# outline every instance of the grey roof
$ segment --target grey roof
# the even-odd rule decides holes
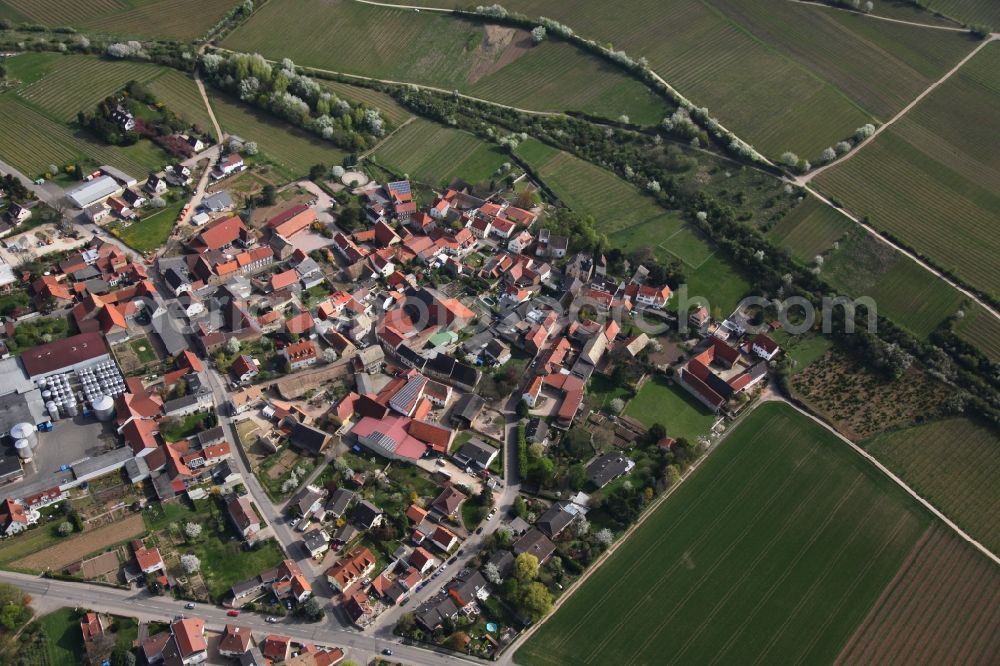
[[[541,563],[545,560],[555,551],[555,546],[549,538],[537,528],[533,528],[518,540],[514,545],[513,549],[515,554],[519,555],[525,553],[530,553],[536,556]]]
[[[307,549],[314,551],[329,543],[329,537],[320,529],[314,528],[303,533],[303,541]]]
[[[459,457],[473,461],[483,467],[488,466],[492,459],[499,453],[497,449],[478,438],[473,437],[462,446],[458,453]]]
[[[586,472],[588,479],[599,488],[604,486],[633,468],[635,463],[627,457],[619,453],[613,452],[600,456],[587,465]]]
[[[528,423],[525,431],[526,439],[531,443],[536,443],[545,440],[548,434],[549,427],[548,422],[538,417],[534,417]]]
[[[205,446],[217,441],[225,440],[225,432],[222,426],[217,426],[210,429],[197,433],[196,437],[200,445]]]
[[[295,446],[304,449],[308,452],[314,454],[320,453],[330,437],[328,433],[313,427],[300,423],[296,423],[293,427],[290,436],[290,441]]]
[[[112,166],[106,165],[102,165],[99,169],[107,175],[124,184],[129,184],[137,182],[137,179],[123,171]]]
[[[382,510],[367,500],[361,500],[354,508],[351,514],[351,521],[361,525],[367,528],[373,523],[376,518],[382,514]]]
[[[485,404],[485,399],[478,395],[473,393],[467,393],[460,398],[453,409],[452,418],[461,418],[471,423],[481,411]]]
[[[35,384],[28,377],[17,357],[11,357],[6,359],[0,360],[0,393],[9,393],[14,392],[23,393],[31,390],[35,388]]]
[[[296,495],[290,502],[301,514],[305,514],[322,496],[321,492],[308,485]]]
[[[48,420],[44,413],[44,405],[40,393],[37,389],[22,393],[10,393],[0,397],[0,435],[6,435],[17,423],[28,422],[36,426]],[[35,403],[34,410],[31,403]]]
[[[335,518],[341,517],[356,494],[348,489],[338,488],[332,494],[327,503],[326,508],[328,512]]]
[[[350,541],[358,534],[358,529],[349,523],[347,523],[336,530],[332,536],[333,540],[338,541],[342,543],[346,543]]]
[[[502,577],[507,577],[512,571],[515,559],[514,555],[508,550],[499,550],[494,552],[489,559],[487,563],[494,564]]]
[[[263,666],[269,663],[263,655],[260,649],[256,646],[250,648],[247,652],[243,653],[239,656],[240,666]]]
[[[202,203],[202,207],[209,211],[218,212],[227,210],[233,206],[233,202],[231,197],[227,191],[220,191],[203,198]]]
[[[78,479],[94,475],[98,473],[109,472],[123,467],[126,461],[133,458],[133,453],[129,447],[120,447],[109,452],[96,456],[85,459],[72,465],[72,469],[75,476]]]
[[[561,501],[553,504],[538,518],[536,525],[547,537],[554,538],[560,534],[577,516],[578,512],[574,506],[569,502]]]
[[[67,191],[66,194],[70,201],[80,208],[84,208],[102,199],[107,198],[121,189],[121,185],[113,178],[109,176],[101,176],[91,181],[82,184]]]

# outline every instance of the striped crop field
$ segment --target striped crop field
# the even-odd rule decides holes
[[[18,92],[19,96],[61,121],[69,121],[75,118],[79,111],[92,112],[100,101],[121,89],[130,80],[148,82],[163,74],[167,69],[150,63],[111,60],[83,55],[67,55],[53,61],[47,74],[37,81],[21,88]]]
[[[194,79],[188,75],[173,69],[168,69],[149,83],[149,87],[155,96],[169,109],[188,122],[195,125],[200,129],[214,135],[210,118],[205,103],[198,90]]]
[[[223,40],[223,46],[240,51],[257,52],[274,59],[289,57],[300,65],[375,78],[426,85],[465,92],[495,102],[540,111],[582,111],[612,118],[625,114],[635,123],[656,124],[667,112],[666,103],[643,84],[601,60],[563,42],[549,40],[535,45],[526,31],[493,25],[487,26],[439,14],[373,6],[348,0],[272,0]]]
[[[237,135],[246,141],[256,141],[261,152],[268,158],[290,179],[306,175],[312,165],[319,164],[333,165],[341,163],[346,155],[344,151],[315,135],[257,111],[220,93],[213,93],[210,98],[216,117],[224,132]]]
[[[352,104],[362,103],[371,108],[378,109],[386,120],[393,126],[398,126],[413,115],[388,94],[365,87],[352,85],[339,82],[317,79],[323,88]]]
[[[169,160],[169,156],[150,142],[144,141],[128,147],[107,146],[93,141],[81,132],[73,130],[66,125],[55,121],[31,108],[11,94],[0,95],[0,157],[28,175],[36,176],[45,172],[50,164],[61,166],[78,162],[84,167],[108,164],[119,168],[137,177],[162,168]]]
[[[1000,29],[1000,4],[993,0],[929,0],[926,4],[932,9],[964,23],[983,24],[991,26],[995,30]]]
[[[662,664],[751,663],[832,663],[931,523],[930,515],[826,429],[784,404],[770,402],[759,405],[721,441],[700,467],[586,580],[518,650],[514,659],[525,666],[618,663],[625,654],[627,663]]]
[[[914,666],[936,666],[942,664],[996,664],[1000,658],[1000,577],[997,566],[944,526],[934,526],[923,536],[900,571],[876,602],[865,619],[835,661],[836,666],[890,664],[906,664]]]
[[[1000,295],[1000,236],[997,232],[997,215],[1000,210],[1000,151],[996,151],[997,111],[1000,106],[1000,44],[992,43],[890,128],[850,159],[818,176],[816,184],[859,214],[869,215],[872,225],[891,233],[942,267],[983,291]]]
[[[804,262],[812,262],[814,257],[822,254],[833,248],[834,244],[855,228],[854,223],[833,208],[810,196],[791,211],[768,231],[768,236],[775,242],[786,249],[794,256]]]
[[[33,22],[50,26],[72,26],[86,30],[133,37],[157,38],[187,40],[201,36],[239,3],[234,0],[0,0],[0,9],[7,7]]]
[[[868,296],[875,300],[879,313],[886,316],[918,337],[925,338],[958,309],[963,299],[961,293],[923,268],[914,261],[857,226],[840,244],[840,248],[828,254],[822,267],[821,277],[843,293],[852,297]]]
[[[375,162],[399,174],[406,174],[412,179],[434,186],[445,185],[455,178],[460,178],[471,184],[489,180],[507,159],[499,149],[489,145],[470,133],[442,126],[423,119],[416,119],[400,129],[377,148],[373,156]]]
[[[955,331],[958,336],[971,344],[984,353],[993,363],[1000,363],[1000,321],[981,306],[974,303],[969,307],[965,309],[965,317],[955,325]]]
[[[572,27],[578,35],[622,48],[634,58],[646,57],[654,70],[697,105],[707,106],[722,123],[772,157],[789,149],[811,160],[826,147],[849,135],[863,123],[887,120],[974,47],[964,34],[880,21],[828,8],[775,0],[622,0],[610,12],[605,1],[508,0],[503,7],[533,16],[548,16]],[[440,0],[447,5],[469,5],[459,0]],[[875,2],[876,8],[889,2]]]
[[[918,493],[974,537],[995,552],[1000,551],[1000,485],[996,481],[1000,476],[1000,438],[986,426],[965,418],[953,418],[886,433],[863,442],[864,448],[900,477]]]

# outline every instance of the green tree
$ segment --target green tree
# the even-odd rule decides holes
[[[517,403],[516,410],[516,414],[518,418],[523,419],[529,417],[529,406],[527,402],[522,399]]]
[[[261,200],[264,206],[271,206],[276,203],[277,191],[274,185],[268,184],[262,189]]]
[[[526,615],[534,621],[537,621],[544,617],[551,609],[553,604],[553,597],[546,587],[541,583],[536,581],[520,587],[520,608]]]
[[[522,553],[515,558],[513,573],[515,578],[522,583],[531,581],[537,578],[539,569],[539,562],[537,557],[530,553]]]

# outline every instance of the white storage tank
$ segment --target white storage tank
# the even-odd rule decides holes
[[[15,450],[19,458],[24,462],[30,462],[33,454],[31,445],[29,441],[25,439],[20,439],[15,441]]]
[[[71,401],[66,404],[64,410],[66,416],[71,418],[77,416],[78,412],[78,407],[76,401]]]
[[[49,401],[46,405],[46,409],[50,417],[54,421],[60,419],[60,408],[55,401]]]
[[[114,401],[109,395],[101,395],[96,397],[93,403],[94,412],[98,420],[103,421],[110,421],[114,412]]]
[[[31,423],[23,422],[15,425],[11,428],[10,435],[12,439],[16,441],[22,439],[27,440],[33,448],[37,443],[37,436],[35,427]]]

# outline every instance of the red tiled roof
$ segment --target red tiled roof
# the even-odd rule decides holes
[[[286,327],[289,333],[296,334],[302,334],[311,331],[314,325],[314,321],[311,315],[308,311],[304,311],[286,320]]]

